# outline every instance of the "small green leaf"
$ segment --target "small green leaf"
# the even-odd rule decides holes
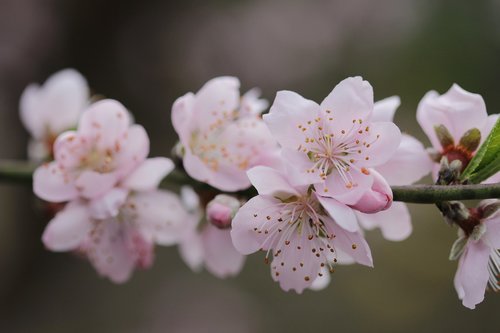
[[[500,171],[500,117],[495,124],[489,135],[483,143],[464,171],[461,176],[461,181],[467,181],[471,183],[479,183]]]

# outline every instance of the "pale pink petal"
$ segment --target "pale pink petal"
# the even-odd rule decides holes
[[[455,83],[446,93],[441,96],[434,91],[428,92],[420,102],[417,111],[417,119],[420,125],[431,141],[432,144],[437,150],[442,148],[436,136],[434,127],[440,125],[446,126],[457,143],[465,132],[473,128],[482,129],[485,124],[487,116],[486,109],[483,98],[480,95],[468,92],[463,89]]]
[[[398,127],[394,123],[388,122],[374,122],[369,125],[369,135],[363,139],[370,144],[370,147],[363,150],[360,158],[365,167],[375,167],[384,164],[393,157],[401,142],[401,133]]]
[[[324,258],[315,256],[313,250],[315,242],[309,241],[307,237],[303,237],[296,231],[289,236],[289,244],[284,248],[280,254],[276,254],[278,249],[274,249],[274,257],[271,263],[271,273],[274,280],[279,282],[280,286],[284,291],[295,290],[298,294],[302,293],[304,289],[309,288],[313,282],[319,275],[321,266],[320,265]]]
[[[240,209],[233,219],[232,224],[231,236],[235,248],[241,253],[245,255],[253,253],[259,250],[267,237],[263,232],[259,233],[257,230],[261,230],[266,223],[265,216],[270,216],[279,211],[279,200],[270,196],[265,196],[259,195],[251,199],[244,205]]]
[[[364,193],[370,189],[373,183],[374,179],[372,175],[363,173],[356,168],[352,168],[350,171],[351,181],[353,185],[346,184],[339,174],[334,171],[326,180],[324,184],[316,184],[315,188],[318,194],[328,197],[331,197],[345,204],[350,205],[357,203],[364,194]]]
[[[70,69],[65,69],[54,74],[41,86],[33,84],[28,86],[22,94],[20,102],[21,119],[34,138],[41,139],[50,134],[55,135],[76,126],[79,117],[88,102],[89,90],[86,80],[77,71]]]
[[[82,202],[75,201],[66,205],[64,209],[57,214],[49,223],[45,229],[42,238],[44,245],[52,251],[69,251],[77,248],[87,236],[92,226],[91,220],[86,207]]]
[[[149,154],[150,144],[149,138],[144,128],[140,125],[132,125],[128,130],[126,138],[113,148],[116,155],[115,157],[118,168],[117,173],[122,177],[127,175],[136,168],[136,166],[143,162]]]
[[[208,271],[219,278],[224,278],[238,274],[241,270],[245,261],[245,257],[236,250],[232,244],[230,232],[228,229],[221,230],[207,223],[201,234],[203,245],[205,266]]]
[[[366,213],[371,213],[371,214],[388,209],[391,205],[393,200],[393,196],[392,191],[389,185],[383,177],[377,172],[373,169],[367,170],[373,175],[374,181],[372,185],[370,190],[365,191],[365,192],[358,202],[350,206],[353,208],[361,212]]]
[[[39,164],[43,162],[49,157],[50,153],[49,147],[48,147],[47,143],[43,141],[39,141],[31,139],[28,143],[28,146],[27,153],[29,161]]]
[[[63,166],[68,169],[78,168],[81,165],[87,162],[88,155],[91,148],[90,143],[86,139],[79,136],[77,132],[73,131],[68,131],[59,135],[54,143],[53,149],[54,153],[54,158]]]
[[[399,202],[394,202],[389,209],[373,214],[365,214],[360,212],[356,212],[359,222],[364,229],[369,230],[376,228],[380,228],[385,239],[392,241],[402,241],[409,237],[412,231],[411,216],[405,203]]]
[[[41,140],[47,135],[46,131],[45,110],[41,108],[40,101],[43,97],[40,92],[40,86],[37,84],[31,84],[26,87],[21,96],[20,101],[20,114],[21,120],[24,126],[30,133],[33,138]]]
[[[91,216],[96,219],[106,219],[112,217],[116,217],[119,213],[127,198],[129,192],[127,189],[117,188],[113,188],[102,196],[90,200],[88,209]]]
[[[323,114],[328,114],[329,117],[333,117],[333,121],[327,123],[334,134],[343,130],[347,131],[353,126],[353,120],[357,121],[361,119],[361,121],[369,120],[373,111],[374,104],[373,99],[373,90],[370,84],[359,77],[352,77],[342,80],[323,101],[320,107]]]
[[[269,113],[264,115],[263,118],[276,140],[284,147],[295,149],[304,142],[306,135],[305,133],[309,127],[308,122],[318,117],[319,113],[319,108],[318,104],[295,93],[290,91],[279,91],[277,94]]]
[[[193,120],[194,115],[193,114],[194,111],[193,106],[195,99],[195,95],[192,93],[188,93],[183,96],[179,97],[174,103],[172,107],[171,116],[173,126],[175,130],[179,136],[183,144],[187,144],[189,142],[192,131],[194,129],[195,123]]]
[[[198,195],[194,190],[193,188],[187,185],[185,185],[181,187],[180,191],[180,195],[183,206],[190,212],[192,212],[198,210],[200,206],[200,199]]]
[[[481,134],[481,144],[487,138],[494,126],[496,122],[500,116],[499,114],[492,114],[487,117],[485,124],[481,130],[480,128]]]
[[[319,172],[316,169],[315,172],[309,172],[314,165],[305,153],[301,151],[297,151],[296,149],[284,148],[281,151],[281,155],[283,159],[289,178],[293,185],[307,185],[323,183],[324,181],[321,177]]]
[[[337,222],[337,224],[346,230],[352,232],[359,231],[359,226],[357,222],[356,216],[351,208],[346,205],[341,203],[334,199],[320,196],[321,195],[316,195],[317,198],[321,205],[326,211],[330,216],[333,219]]]
[[[262,166],[257,166],[247,171],[247,175],[250,180],[252,184],[257,190],[259,194],[264,195],[268,195],[285,199],[289,198],[291,196],[298,196],[299,194],[293,186],[289,184],[286,177],[280,172],[274,169],[268,167]]]
[[[459,268],[457,272],[456,284],[459,288],[457,291],[459,295],[464,294],[462,299],[463,305],[471,309],[474,309],[476,305],[483,301],[485,292],[489,278],[488,265],[489,256],[490,252],[490,248],[480,241],[477,242],[469,241],[459,262]]]
[[[486,227],[486,232],[483,236],[483,237],[485,241],[491,248],[500,249],[500,215],[498,212],[491,217],[487,219],[483,222]]]
[[[116,174],[112,173],[100,173],[95,171],[85,170],[78,177],[75,182],[75,186],[80,194],[80,196],[90,199],[98,197],[104,194],[115,186],[117,182],[117,178]]]
[[[82,248],[99,274],[107,277],[112,281],[116,283],[124,283],[129,279],[139,259],[139,255],[135,250],[133,243],[133,234],[123,223],[117,219],[109,219],[105,220],[95,220],[91,237]]]
[[[371,121],[376,122],[393,122],[394,115],[401,102],[399,96],[393,96],[386,98],[376,102],[374,105],[374,108],[372,116]]]
[[[67,69],[58,72],[51,76],[43,85],[44,95],[44,102],[39,106],[45,108],[46,112],[45,124],[50,133],[57,134],[76,126],[81,113],[88,104],[89,94],[89,88],[85,79],[80,73],[72,69]]]
[[[246,174],[246,169],[242,168],[232,165],[225,164],[221,164],[216,171],[212,176],[207,183],[216,188],[222,191],[229,192],[234,192],[248,188],[251,184]]]
[[[330,284],[331,278],[329,271],[326,267],[324,267],[320,270],[322,275],[323,276],[318,276],[313,282],[309,288],[310,289],[315,291],[319,291],[324,289]]]
[[[430,158],[422,143],[413,137],[402,133],[402,139],[400,144],[392,158],[385,163],[376,167],[376,169],[387,181],[390,185],[408,185],[416,182],[431,172],[433,162]],[[404,169],[404,173],[400,171]]]
[[[335,248],[335,256],[337,260],[337,263],[343,265],[351,265],[356,263],[356,261],[354,259],[339,248]]]
[[[123,186],[135,191],[147,191],[156,189],[164,177],[173,170],[175,166],[170,159],[161,157],[151,158],[147,159],[136,168],[123,182]]]
[[[260,99],[261,91],[257,88],[253,88],[245,93],[241,98],[240,109],[240,114],[243,116],[250,116],[257,115],[261,113],[269,107],[269,102],[264,99]]]
[[[203,132],[219,121],[225,122],[231,119],[232,112],[238,108],[240,98],[239,87],[240,84],[238,79],[234,77],[218,77],[209,81],[197,92],[195,100],[192,107],[195,110],[191,121],[196,123],[197,127]]]
[[[333,233],[335,235],[334,242],[334,247],[339,249],[348,256],[354,259],[358,263],[366,266],[373,267],[373,261],[370,248],[368,244],[362,235],[358,232],[351,232],[347,231],[338,225],[333,220],[325,219],[325,225],[329,233]]]
[[[191,270],[197,272],[201,271],[203,265],[204,255],[204,250],[202,240],[200,234],[193,230],[193,232],[188,233],[182,240],[179,244],[179,251],[180,255],[183,260]]]
[[[189,214],[183,206],[179,198],[176,194],[163,190],[135,193],[129,197],[127,204],[136,218],[136,222],[139,230],[148,241],[163,245],[172,245],[178,243],[186,235],[194,229],[198,221]]]
[[[183,165],[188,175],[193,178],[201,182],[208,183],[211,181],[212,174],[208,167],[206,166],[198,156],[194,155],[188,150],[187,150],[183,158]]]
[[[57,162],[53,162],[41,166],[36,169],[33,176],[33,190],[36,195],[44,200],[52,202],[61,202],[73,200],[78,197],[78,192],[73,182],[72,175],[65,172],[65,170],[60,167]]]
[[[131,122],[131,120],[128,112],[122,104],[117,101],[108,99],[97,102],[88,107],[81,117],[78,128],[78,133],[85,137],[92,138],[99,150],[115,149],[117,142],[121,142],[125,137]]]

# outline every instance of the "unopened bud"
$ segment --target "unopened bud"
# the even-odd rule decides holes
[[[461,138],[459,144],[460,146],[464,147],[467,151],[472,153],[476,150],[480,143],[481,139],[481,132],[476,128],[475,128],[468,130]]]
[[[366,213],[375,213],[384,210],[388,209],[391,205],[393,200],[393,196],[391,188],[387,182],[379,173],[372,169],[368,170],[374,177],[374,181],[372,186],[370,190],[366,191],[365,193],[357,203],[351,207],[361,212]]]
[[[231,227],[231,222],[240,207],[240,201],[234,197],[227,195],[221,194],[216,196],[213,200],[209,202],[207,206],[206,211],[207,220],[215,226],[219,228],[224,229]]]
[[[442,124],[440,125],[434,126],[434,129],[437,137],[443,149],[445,149],[450,146],[454,146],[454,140],[451,134],[447,128],[443,125]]]

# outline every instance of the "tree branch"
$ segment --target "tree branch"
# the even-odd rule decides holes
[[[441,185],[422,185],[392,186],[394,201],[399,201],[413,203],[436,203],[444,201],[481,199],[494,198],[500,198],[500,183],[495,184],[454,185],[445,186]],[[19,183],[31,184],[32,180],[32,175],[36,167],[34,164],[22,161],[5,161],[0,161],[0,182]],[[189,185],[197,189],[210,189],[210,186],[192,179],[181,170],[176,169],[166,177],[162,184],[163,186],[175,185],[173,186]],[[238,193],[249,197],[256,194],[255,190],[253,188]]]

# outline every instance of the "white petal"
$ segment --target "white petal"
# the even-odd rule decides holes
[[[164,177],[174,169],[174,163],[170,159],[161,157],[151,158],[147,159],[142,163],[124,180],[123,185],[124,186],[132,190],[139,191],[146,191],[156,189]]]
[[[89,214],[86,206],[78,200],[70,203],[51,220],[44,231],[42,238],[44,245],[49,249],[53,251],[68,251],[78,248],[82,242],[87,236],[92,226]]]

